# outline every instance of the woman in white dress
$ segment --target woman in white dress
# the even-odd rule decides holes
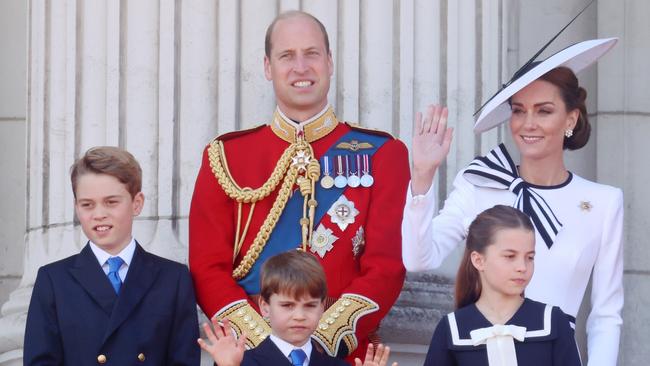
[[[623,197],[620,189],[587,180],[567,171],[562,150],[582,148],[589,140],[590,130],[585,104],[586,92],[579,84],[575,74],[604,54],[616,43],[616,38],[582,42],[557,53],[540,63],[533,64],[516,77],[487,104],[475,125],[475,131],[482,132],[509,119],[510,132],[520,158],[519,166],[515,165],[504,146],[500,145],[484,157],[477,158],[456,176],[453,189],[439,213],[432,184],[436,169],[446,158],[452,138],[452,130],[446,127],[447,109],[431,105],[424,116],[418,113],[414,130],[412,179],[407,196],[402,226],[404,263],[408,271],[422,271],[437,268],[448,254],[464,241],[468,225],[479,212],[498,204],[511,205],[528,214],[535,225],[536,239],[535,274],[526,291],[527,298],[557,306],[575,319],[591,275],[592,279],[591,308],[587,323],[589,365],[615,365],[617,361],[623,301],[622,273],[623,269],[622,243]]]

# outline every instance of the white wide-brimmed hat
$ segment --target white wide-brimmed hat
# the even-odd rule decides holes
[[[509,119],[511,114],[511,110],[508,100],[516,93],[551,70],[558,67],[568,67],[576,74],[594,63],[617,43],[618,37],[601,39],[589,40],[578,43],[564,49],[536,64],[526,65],[531,67],[527,70],[519,70],[508,83],[483,106],[474,127],[475,133],[480,133],[490,129]]]

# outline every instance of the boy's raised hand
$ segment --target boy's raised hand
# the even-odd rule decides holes
[[[218,366],[239,366],[242,362],[245,349],[246,335],[244,332],[237,340],[231,328],[228,318],[223,320],[223,326],[214,317],[211,322],[214,329],[214,332],[208,323],[203,323],[203,329],[207,337],[210,344],[200,338],[197,341],[201,348],[210,354]]]
[[[390,347],[379,344],[375,352],[374,346],[371,342],[368,346],[364,362],[362,362],[359,358],[355,358],[355,366],[384,366],[387,364],[390,352]],[[398,362],[394,362],[391,366],[398,366]]]

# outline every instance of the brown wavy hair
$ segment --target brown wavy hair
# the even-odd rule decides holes
[[[503,205],[497,205],[484,211],[477,216],[470,225],[466,241],[466,247],[457,273],[455,285],[455,308],[458,309],[474,303],[479,299],[482,289],[481,282],[478,270],[474,266],[471,261],[471,252],[477,252],[484,255],[486,248],[494,243],[495,234],[500,230],[505,229],[523,229],[529,231],[534,231],[534,228],[528,216],[515,208]]]
[[[91,148],[71,166],[71,183],[74,196],[76,200],[76,191],[78,178],[85,174],[103,174],[113,176],[120,182],[125,185],[132,198],[141,191],[142,185],[142,171],[140,165],[132,154],[122,148],[111,146],[100,146]]]
[[[576,150],[585,146],[589,140],[591,129],[587,114],[586,105],[586,101],[587,93],[585,89],[579,86],[578,80],[574,72],[570,69],[566,67],[557,67],[538,78],[548,82],[559,88],[567,112],[577,109],[579,110],[579,116],[571,137],[564,137],[563,149]]]
[[[317,298],[323,301],[327,295],[327,291],[326,276],[322,267],[314,255],[300,250],[290,250],[290,251],[278,254],[268,259],[262,266],[260,278],[260,295],[265,302],[269,303],[271,295],[276,294],[283,294],[291,297],[295,299],[299,299],[307,295],[313,298]]]

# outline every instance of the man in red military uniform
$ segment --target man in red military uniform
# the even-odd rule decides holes
[[[401,237],[400,226],[409,174],[407,151],[403,143],[386,133],[368,130],[338,121],[327,100],[333,66],[327,34],[322,24],[310,14],[295,11],[281,14],[267,29],[264,74],[273,84],[278,106],[269,124],[252,129],[219,136],[206,147],[195,187],[190,213],[190,268],[194,281],[199,305],[209,317],[228,318],[237,332],[248,334],[248,347],[255,347],[269,334],[270,328],[258,313],[259,269],[266,258],[281,252],[298,248],[314,254],[325,268],[328,286],[327,308],[313,337],[329,355],[347,357],[362,356],[381,321],[395,301],[402,287],[405,272],[401,259]]]

